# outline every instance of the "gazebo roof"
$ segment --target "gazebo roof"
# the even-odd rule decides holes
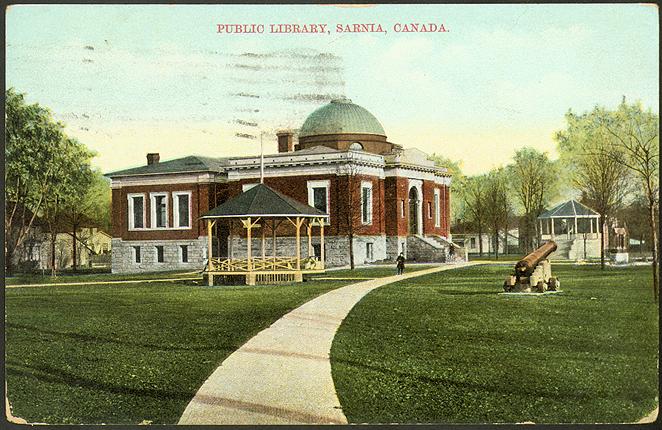
[[[252,216],[257,217],[328,217],[328,215],[315,208],[284,195],[263,184],[258,184],[250,189],[232,198],[202,215],[202,218],[235,218]]]
[[[599,214],[595,211],[584,205],[574,200],[570,200],[560,204],[553,208],[542,213],[537,219],[556,218],[588,217],[599,217]]]

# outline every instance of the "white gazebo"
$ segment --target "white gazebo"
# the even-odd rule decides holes
[[[600,227],[600,216],[597,212],[574,200],[570,200],[560,204],[553,208],[542,213],[538,218],[539,226],[542,240],[571,239],[577,238],[580,234],[582,238],[591,239],[599,239]]]

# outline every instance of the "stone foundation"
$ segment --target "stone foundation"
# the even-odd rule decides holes
[[[188,240],[163,240],[127,241],[117,238],[112,238],[112,273],[126,273],[181,270],[202,270],[207,258],[207,244],[206,237],[199,237],[198,239]],[[188,263],[181,262],[180,245],[188,245]],[[157,255],[156,246],[164,246],[164,262],[157,262]],[[141,263],[135,263],[133,246],[139,246],[141,250]]]

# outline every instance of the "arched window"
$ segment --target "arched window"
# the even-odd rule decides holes
[[[364,149],[363,145],[359,142],[353,142],[349,147],[350,150],[356,150],[363,151]]]

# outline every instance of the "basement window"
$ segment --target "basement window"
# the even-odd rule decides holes
[[[180,245],[180,262],[184,263],[188,263],[188,245]]]
[[[164,247],[162,246],[156,246],[155,249],[156,247],[157,262],[159,263],[163,263],[164,261]]]
[[[133,251],[133,261],[136,263],[141,263],[141,250],[140,246],[134,246],[132,247]]]

